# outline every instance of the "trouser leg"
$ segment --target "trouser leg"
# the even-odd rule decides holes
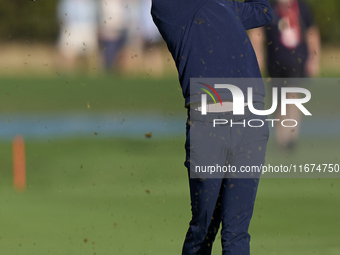
[[[111,70],[114,64],[118,54],[120,51],[124,46],[126,39],[126,33],[124,32],[122,32],[120,36],[117,39],[113,40],[103,40],[101,43],[104,48],[104,55],[105,67],[107,70]]]
[[[258,179],[225,179],[226,187],[223,186],[222,197],[224,204],[222,214],[222,224],[221,237],[223,255],[249,255],[250,251],[249,243],[250,241],[250,236],[248,232],[249,224],[252,216],[254,204],[258,183]]]
[[[207,255],[211,254],[211,248],[220,224],[221,218],[221,205],[219,196],[222,179],[189,179],[191,203],[192,216],[183,247],[182,255],[187,255],[192,254]]]
[[[185,165],[188,167],[192,216],[183,247],[182,255],[210,255],[213,242],[218,231],[221,220],[221,201],[220,192],[223,178],[194,178],[191,175],[193,165],[207,164],[212,165],[216,163],[220,165],[224,165],[226,160],[227,150],[221,140],[220,136],[211,135],[210,130],[205,123],[197,121],[192,121],[187,123],[186,160]],[[229,138],[229,129],[226,131],[224,139],[228,144]],[[195,137],[190,141],[190,135]]]
[[[224,179],[221,192],[222,208],[222,231],[221,229],[223,255],[249,255],[250,251],[249,243],[250,237],[248,230],[253,211],[259,180],[260,173],[256,174],[251,178],[251,173],[247,173],[246,178],[240,178]],[[264,164],[269,131],[267,126],[259,128],[243,127],[232,128],[232,147],[228,157],[228,164],[235,166],[237,170],[251,169],[255,167],[258,169]]]

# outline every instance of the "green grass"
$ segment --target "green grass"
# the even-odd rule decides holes
[[[5,78],[0,79],[1,92],[0,95],[0,112],[20,113],[35,112],[41,112],[90,111],[101,111],[112,112],[149,110],[156,111],[183,111],[184,105],[184,101],[178,80],[176,78],[156,79],[147,78],[143,79],[137,78],[124,78],[116,76],[103,75],[96,77],[85,76],[65,76],[45,78],[37,77]]]
[[[82,75],[76,76],[34,77],[12,77],[0,79],[0,112],[13,113],[24,113],[67,112],[71,111],[78,112],[84,111],[101,112],[116,112],[131,111],[135,112],[146,111],[156,111],[164,113],[173,113],[184,112],[184,101],[177,77],[159,78],[150,78],[124,77],[105,75],[94,76]],[[327,113],[328,115],[337,113],[338,97],[340,93],[340,87],[336,81],[333,85],[325,84],[316,85],[309,87],[312,94],[312,100],[305,106],[314,114],[321,115]],[[267,87],[268,93],[271,88]]]
[[[178,138],[157,140],[157,136],[143,140],[135,140],[119,138],[106,140],[92,134],[89,138],[81,139],[26,141],[27,174],[27,189],[25,193],[18,193],[13,189],[11,143],[0,141],[0,254],[13,255],[40,255],[52,254],[59,255],[142,254],[173,255],[181,253],[181,248],[190,218],[189,190],[186,170],[183,165],[184,159],[184,140]],[[260,183],[253,219],[250,226],[252,255],[335,255],[340,253],[340,220],[340,179],[263,179]],[[93,111],[98,112],[134,112],[157,111],[163,113],[186,113],[177,78],[153,79],[123,78],[115,76],[90,77],[86,76],[60,76],[47,78],[21,77],[1,78],[0,113],[13,114]],[[336,137],[326,140],[316,138],[302,139],[296,152],[288,155],[276,149],[271,141],[267,155],[267,164],[339,163],[338,148],[339,143]],[[309,107],[315,116],[321,116],[330,109],[335,113],[333,117],[338,120],[337,108],[340,87],[334,87],[331,92],[323,87],[314,87],[311,96],[316,98]],[[218,239],[214,247],[214,254],[222,254]]]
[[[2,254],[108,254],[180,254],[181,248],[190,218],[190,206],[187,176],[183,163],[184,157],[183,140],[166,140],[158,141],[153,138],[145,141],[121,140],[113,139],[105,141],[101,139],[77,140],[64,140],[45,142],[26,142],[27,160],[27,192],[18,194],[12,186],[11,161],[11,144],[3,142],[0,146],[1,173],[0,198],[0,249]],[[340,179],[261,179],[251,228],[253,254],[272,255],[281,255],[338,254],[340,241],[339,201],[340,197]],[[315,142],[320,145],[329,144],[321,155],[314,147],[308,146],[309,142],[302,140],[300,146],[307,149],[297,151],[295,155],[286,157],[286,161],[295,161],[300,157],[317,163],[321,160],[335,161],[333,150],[337,144],[331,141]],[[282,163],[282,155],[271,142],[266,162],[276,164]],[[214,249],[214,254],[220,254],[220,245],[217,239]]]

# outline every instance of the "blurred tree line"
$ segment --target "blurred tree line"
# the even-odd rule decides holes
[[[5,41],[9,39],[19,40],[40,41],[55,41],[58,35],[58,24],[56,18],[56,7],[59,0],[0,0],[0,40]]]
[[[314,18],[319,27],[323,43],[330,43],[334,44],[338,47],[340,40],[340,0],[305,0],[306,3],[310,4],[311,8],[314,13]]]
[[[13,40],[18,40],[41,41],[50,42],[55,41],[58,35],[58,25],[56,17],[56,7],[59,0],[0,0],[0,41]],[[340,40],[340,35],[339,31],[340,27],[340,0],[303,0],[310,4],[314,12],[315,19],[320,28],[323,42],[337,44]]]

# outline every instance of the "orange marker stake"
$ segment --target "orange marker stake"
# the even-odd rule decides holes
[[[18,135],[13,140],[13,170],[14,186],[17,191],[25,191],[26,189],[26,174],[25,153],[25,147],[24,140],[22,136]]]

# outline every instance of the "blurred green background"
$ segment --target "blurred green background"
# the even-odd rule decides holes
[[[54,41],[58,34],[58,24],[56,23],[55,10],[58,0],[53,0],[45,1],[41,0],[34,1],[26,0],[28,1],[12,0],[10,1],[2,0],[0,2],[0,32],[2,41],[10,40],[23,39],[34,41]],[[333,0],[325,0],[321,1],[317,0],[306,0],[304,1],[310,4],[315,14],[315,19],[319,25],[324,42],[336,44],[340,38],[339,28],[340,26],[340,19],[339,15],[340,9],[340,2]]]
[[[125,66],[121,73],[104,74],[96,64],[71,70],[65,70],[56,64],[57,52],[55,47],[58,31],[55,15],[56,1],[8,1],[0,0],[0,53],[4,56],[0,60],[0,228],[0,254],[45,255],[156,254],[169,255],[181,253],[181,248],[190,219],[190,205],[187,173],[184,166],[185,116],[184,102],[171,58],[163,47],[164,70],[162,74],[153,72],[152,67],[143,65],[142,55],[138,50],[128,49]],[[340,179],[261,179],[253,218],[250,228],[252,254],[271,255],[340,255]],[[321,129],[319,134],[302,135],[296,151],[292,154],[280,151],[271,136],[266,162],[275,165],[285,164],[324,163],[339,164],[339,135],[327,135]],[[323,52],[321,59],[321,77],[339,77],[340,35],[338,29],[340,25],[340,2],[335,0],[311,1],[322,34]],[[108,133],[102,132],[103,122],[93,120],[95,128],[90,128],[80,135],[69,123],[72,134],[66,135],[50,126],[45,126],[44,121],[50,118],[69,116],[77,121],[77,116],[96,116],[104,113],[109,114],[106,121],[118,122],[122,129],[129,127],[132,118],[139,119],[153,114],[156,121],[168,125],[180,123],[174,126],[175,132],[167,134],[150,125],[146,125],[147,130],[141,128],[146,123],[140,122],[141,130],[119,136],[114,128]],[[17,193],[13,186],[12,161],[12,140],[16,130],[26,130],[26,125],[33,116],[38,118],[36,125],[46,131],[48,135],[39,137],[39,133],[25,136],[27,179],[27,191]],[[308,107],[318,117],[337,123],[340,118],[338,111],[340,86],[334,86],[330,90],[318,85],[310,90],[317,100],[312,100]],[[218,237],[215,243],[213,254],[222,254]],[[114,114],[118,114],[118,120],[114,120]]]

